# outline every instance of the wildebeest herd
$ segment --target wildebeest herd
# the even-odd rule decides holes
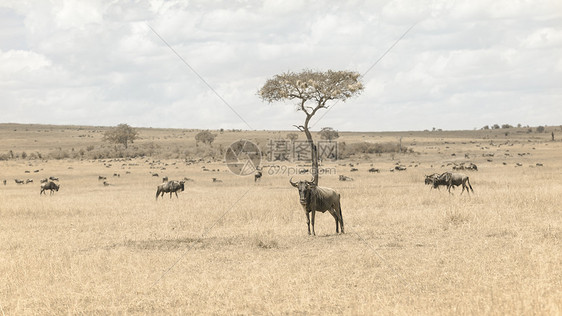
[[[317,211],[323,213],[327,211],[332,215],[335,220],[336,228],[336,233],[344,233],[344,225],[341,206],[340,194],[330,188],[319,186],[312,181],[303,181],[293,182],[291,177],[289,181],[292,186],[298,189],[299,193],[299,201],[305,213],[307,226],[309,235],[315,235],[315,215]],[[450,194],[451,188],[462,186],[461,195],[465,190],[468,192],[474,192],[468,176],[462,173],[448,172],[436,173],[425,176],[425,184],[437,189],[441,186],[445,186]],[[169,193],[171,198],[174,193],[178,199],[178,192],[183,192],[185,189],[185,182],[190,179],[184,177],[184,181],[168,180],[168,177],[163,177],[163,183],[157,186],[156,201],[159,196],[163,198],[164,194]],[[44,191],[50,191],[50,195],[58,192],[61,186],[54,181],[59,181],[58,177],[52,177],[41,179],[40,195],[47,193]],[[258,169],[254,175],[254,182],[261,180],[263,175],[262,171]],[[339,181],[351,181],[354,179],[340,174]],[[22,184],[32,182],[18,179],[14,179],[17,184]],[[379,169],[372,168],[368,172],[379,172]],[[106,180],[106,176],[99,176],[97,180]],[[471,165],[464,168],[478,170]],[[213,177],[213,182],[223,182]],[[105,186],[110,185],[105,181],[103,181]],[[6,180],[2,181],[6,186]]]

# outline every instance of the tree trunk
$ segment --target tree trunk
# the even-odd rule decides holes
[[[317,186],[319,181],[318,162],[318,155],[317,148],[313,141],[312,136],[308,128],[308,126],[309,122],[312,117],[312,115],[307,115],[304,126],[303,127],[307,139],[311,146],[311,157],[312,163],[311,167],[312,171],[311,171],[314,178],[313,182]]]

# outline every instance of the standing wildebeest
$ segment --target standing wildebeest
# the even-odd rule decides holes
[[[261,180],[262,174],[261,170],[256,170],[256,173],[254,175],[254,181],[256,182],[257,180]]]
[[[56,191],[58,192],[60,185],[58,185],[55,183],[51,181],[47,182],[49,183],[45,183],[41,184],[41,186],[40,195],[44,193],[46,190],[50,190],[51,191],[50,194],[51,195]]]
[[[44,183],[48,182],[48,179],[46,178],[43,179],[42,180],[41,178],[40,183]]]
[[[24,184],[24,180],[18,179],[14,179],[15,183],[18,184]]]
[[[462,185],[462,189],[461,194],[463,193],[465,189],[466,189],[469,194],[469,188],[474,194],[474,192],[470,183],[469,178],[467,175],[460,173],[456,173],[446,172],[440,176],[440,178],[444,177],[444,179],[447,185],[447,189],[450,194],[450,187]]]
[[[307,181],[300,181],[296,183],[292,182],[292,177],[290,180],[291,185],[299,189],[300,202],[306,215],[309,235],[315,235],[314,225],[315,221],[315,212],[318,211],[323,213],[328,210],[334,218],[336,223],[336,233],[339,233],[339,227],[341,227],[341,233],[344,233],[344,226],[340,201],[340,195],[332,189],[318,186],[313,182]],[[311,231],[311,221],[308,213],[312,213],[311,217],[312,219],[312,234]]]
[[[59,178],[57,177],[51,176],[50,175],[49,180],[55,181],[59,181]]]
[[[163,183],[157,187],[156,198],[156,200],[160,194],[163,198],[164,193],[170,193],[170,198],[172,197],[172,193],[176,193],[175,194],[178,199],[178,196],[177,191],[184,191],[184,185],[185,181],[176,181],[172,180],[167,182]]]

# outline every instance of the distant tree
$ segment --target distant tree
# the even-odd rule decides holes
[[[501,127],[497,124],[494,124],[492,127],[492,129],[498,129]]]
[[[212,133],[209,131],[202,131],[195,135],[196,144],[200,142],[206,144],[211,145],[215,139],[216,135]]]
[[[135,129],[130,126],[126,124],[122,123],[113,128],[110,129],[104,132],[103,139],[105,141],[116,144],[121,144],[128,148],[128,144],[134,142],[134,140],[138,139],[138,133]]]
[[[509,124],[502,124],[501,128],[504,129],[514,128],[513,127],[513,126]]]
[[[298,139],[299,135],[296,133],[288,133],[287,135],[287,139],[288,139],[292,142],[296,141]]]
[[[536,128],[536,132],[538,133],[542,133],[545,132],[545,127],[543,126],[539,126]]]
[[[305,70],[300,73],[287,72],[267,80],[263,87],[259,91],[259,96],[265,101],[270,103],[276,101],[295,100],[297,104],[297,111],[302,111],[306,115],[305,120],[303,125],[295,125],[300,131],[304,132],[311,147],[312,165],[312,173],[314,177],[314,183],[318,185],[318,154],[316,146],[313,141],[309,128],[310,121],[318,110],[328,108],[329,102],[338,101],[344,101],[358,94],[363,90],[363,86],[360,80],[360,74],[356,72],[346,71],[335,71],[329,70],[325,72],[321,72],[309,70]]]
[[[326,140],[331,141],[335,139],[339,138],[339,134],[337,131],[330,127],[323,127],[320,132],[320,136],[321,138]]]
[[[484,130],[489,130],[490,129],[489,125],[485,125],[485,126],[481,128]]]
[[[517,125],[517,128],[521,128],[522,126],[521,122],[520,124],[519,122]]]

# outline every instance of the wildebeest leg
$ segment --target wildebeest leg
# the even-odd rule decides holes
[[[467,182],[468,186],[472,192],[473,194],[474,192],[470,183],[469,178],[467,178]],[[467,190],[468,192],[468,187]]]
[[[172,194],[173,192],[168,193],[170,194],[170,200],[172,198]]]
[[[156,195],[156,199],[157,201],[158,197],[160,194],[161,193],[160,190],[157,189]]]
[[[311,235],[310,224],[309,212],[305,210],[306,220],[308,228],[308,234]]]
[[[315,212],[314,210],[310,212],[312,213],[310,217],[311,217],[312,225],[312,236],[316,236],[316,232],[314,230],[314,219],[316,216],[316,211]]]
[[[341,204],[342,203],[338,202],[337,215],[338,213],[340,224],[341,232],[343,235],[344,231],[344,226],[342,213],[341,208]]]
[[[177,191],[174,192],[176,196],[177,199],[178,197]]]

